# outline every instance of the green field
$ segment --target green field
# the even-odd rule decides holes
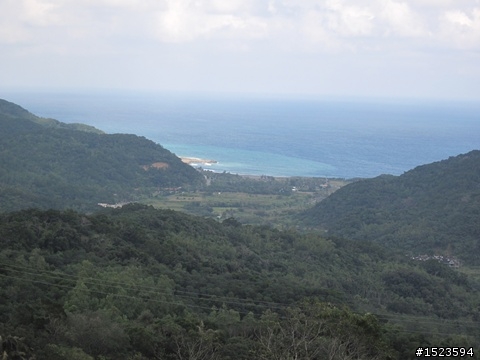
[[[268,193],[261,194],[236,191],[212,191],[213,186],[205,188],[205,190],[188,192],[178,191],[174,193],[164,194],[160,193],[148,198],[143,198],[140,202],[159,208],[181,211],[191,214],[214,218],[221,221],[232,217],[244,224],[267,225],[287,227],[296,226],[291,216],[312,206],[351,181],[339,179],[307,178],[275,178],[272,182],[277,186],[282,183],[290,191],[276,194]],[[263,181],[258,178],[248,177],[241,177],[249,183],[259,183]],[[297,184],[297,186],[290,185]]]

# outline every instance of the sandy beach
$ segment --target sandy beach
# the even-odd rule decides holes
[[[215,160],[209,159],[205,159],[193,157],[180,157],[180,158],[182,161],[183,162],[190,165],[208,165],[215,164],[218,162]]]

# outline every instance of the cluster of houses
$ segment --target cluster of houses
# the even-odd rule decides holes
[[[120,208],[124,206],[125,205],[129,204],[131,202],[123,202],[121,203],[111,204],[103,203],[99,203],[96,205],[106,208]]]
[[[449,257],[441,255],[419,255],[410,257],[414,260],[420,261],[435,260],[448,266],[454,268],[459,268],[460,266],[460,261],[456,259]]]

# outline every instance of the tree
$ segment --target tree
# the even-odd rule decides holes
[[[269,311],[265,312],[261,320],[261,324],[257,334],[259,345],[258,358],[264,360],[291,360],[296,359],[313,360],[317,359],[340,360],[360,360],[367,359],[372,360],[389,359],[380,326],[375,317],[369,314],[363,315],[355,314],[347,309],[340,309],[328,304],[312,301],[303,303],[300,307],[288,308],[283,317]]]
[[[220,332],[215,330],[206,328],[203,321],[197,322],[195,318],[187,314],[186,318],[180,319],[183,323],[186,319],[188,323],[180,325],[172,318],[167,317],[164,321],[164,330],[169,334],[175,355],[178,360],[213,360],[220,359],[219,352],[219,340]]]
[[[31,353],[31,349],[24,343],[24,339],[17,336],[8,335],[6,336],[0,336],[0,348],[1,352],[2,360],[34,360],[35,356]]]

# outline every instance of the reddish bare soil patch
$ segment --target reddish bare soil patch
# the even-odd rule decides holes
[[[142,168],[146,171],[150,169],[150,168],[161,169],[165,169],[169,167],[169,164],[164,162],[156,162],[150,165],[143,165]]]

